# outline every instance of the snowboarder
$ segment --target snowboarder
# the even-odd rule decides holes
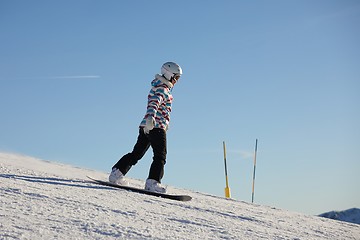
[[[109,177],[109,182],[121,185],[128,185],[128,183],[124,177],[133,165],[134,165],[143,157],[150,146],[153,148],[153,161],[150,168],[148,177],[146,181],[145,188],[147,190],[156,192],[165,193],[166,189],[161,184],[161,180],[164,174],[164,166],[166,162],[167,144],[166,134],[169,123],[173,97],[171,93],[172,89],[179,79],[182,73],[181,67],[177,64],[173,62],[165,62],[161,68],[161,75],[157,74],[156,73],[155,78],[151,83],[152,87],[149,93],[148,98],[147,110],[145,115],[139,126],[139,133],[137,141],[132,151],[124,156],[112,167],[112,171]]]

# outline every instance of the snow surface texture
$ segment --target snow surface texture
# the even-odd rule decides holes
[[[189,202],[181,202],[125,191],[90,183],[86,178],[87,175],[101,179],[107,179],[108,174],[40,160],[29,157],[5,153],[0,153],[0,239],[157,239],[312,239],[360,239],[360,229],[359,225],[287,211],[266,206],[262,206],[172,187],[168,187],[168,193],[187,194],[192,196],[193,200]],[[131,186],[142,187],[144,183],[140,180],[129,179]]]
[[[336,220],[348,222],[353,223],[360,224],[360,209],[358,208],[353,208],[343,211],[333,211],[321,214],[319,216],[328,218]]]

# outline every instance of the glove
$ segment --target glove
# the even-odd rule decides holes
[[[150,131],[154,128],[155,124],[155,118],[150,116],[148,117],[147,117],[146,121],[146,125],[144,127],[144,132],[145,134],[149,134],[149,130]]]

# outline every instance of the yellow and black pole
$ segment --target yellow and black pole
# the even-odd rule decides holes
[[[225,196],[226,198],[230,198],[231,197],[230,192],[230,190],[228,180],[227,168],[226,157],[226,150],[225,141],[223,141],[223,146],[224,156],[225,172],[226,187],[225,188]]]

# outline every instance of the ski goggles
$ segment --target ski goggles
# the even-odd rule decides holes
[[[179,80],[181,75],[177,73],[174,73],[173,77],[172,78],[177,81]]]

